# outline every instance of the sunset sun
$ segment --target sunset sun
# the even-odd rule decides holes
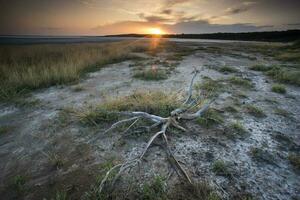
[[[151,28],[148,30],[149,34],[156,35],[160,35],[165,34],[165,32],[159,28]]]

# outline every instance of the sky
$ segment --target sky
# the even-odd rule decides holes
[[[134,33],[149,33],[151,29],[156,28],[160,29],[164,33],[202,33],[225,32],[241,32],[264,31],[295,29],[300,29],[300,0],[0,0],[0,35],[100,35]]]

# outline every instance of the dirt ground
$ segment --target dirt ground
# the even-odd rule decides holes
[[[99,103],[108,98],[127,95],[135,91],[161,90],[165,92],[187,91],[193,67],[202,69],[201,74],[196,81],[201,82],[207,77],[217,80],[224,80],[232,76],[247,78],[254,84],[254,88],[247,89],[238,86],[221,92],[212,107],[222,111],[225,122],[207,129],[192,121],[184,124],[188,131],[183,133],[169,133],[170,142],[174,152],[190,175],[195,180],[201,181],[206,180],[218,189],[222,189],[231,197],[235,194],[248,193],[255,199],[300,199],[300,173],[291,164],[287,158],[290,153],[299,152],[300,146],[300,88],[296,86],[286,85],[287,94],[279,94],[271,91],[271,87],[274,82],[261,72],[251,71],[249,67],[258,63],[269,65],[279,62],[248,47],[254,43],[242,42],[213,43],[209,42],[177,42],[181,45],[197,48],[191,55],[185,56],[182,60],[172,61],[177,65],[166,80],[152,81],[139,80],[132,77],[135,65],[142,65],[147,68],[153,60],[165,61],[167,56],[163,53],[156,56],[144,55],[143,61],[127,61],[107,66],[99,71],[91,73],[76,85],[58,86],[33,92],[23,106],[7,103],[0,105],[0,125],[7,128],[6,133],[0,135],[0,194],[2,199],[53,199],[57,190],[67,191],[71,199],[79,199],[92,185],[100,172],[99,166],[111,159],[120,160],[131,158],[139,154],[151,135],[125,137],[115,132],[105,135],[101,135],[105,127],[86,127],[62,114],[62,109],[75,109],[79,110]],[[169,168],[164,151],[158,145],[152,147],[147,155],[140,174],[141,179],[158,174],[168,176]],[[240,138],[230,138],[227,133],[227,124],[238,120],[247,130],[247,136]],[[217,160],[222,160],[227,164],[230,171],[230,176],[216,175],[212,170],[212,165]],[[244,110],[244,106],[249,104],[254,105],[262,109],[265,114],[264,118],[251,115]],[[220,72],[221,66],[229,66],[235,68],[237,72]],[[237,112],[227,112],[226,107],[233,105],[237,108]],[[253,157],[253,149],[261,149],[261,155]],[[175,172],[169,180],[171,185],[178,178]],[[287,111],[285,115],[278,114],[278,109]],[[96,136],[100,136],[97,140],[93,140]]]

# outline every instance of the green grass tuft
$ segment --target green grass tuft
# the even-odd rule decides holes
[[[299,155],[295,154],[289,154],[288,159],[293,166],[297,169],[300,170],[300,155],[298,154]]]
[[[48,156],[49,161],[52,166],[56,169],[59,169],[63,167],[65,163],[62,157],[55,153],[50,153]]]
[[[167,200],[167,196],[166,189],[167,189],[166,180],[164,177],[159,176],[155,176],[154,180],[153,180],[149,183],[147,183],[142,186],[141,193],[141,199],[150,200],[163,200],[163,199]]]
[[[230,174],[227,164],[223,161],[222,160],[219,160],[215,161],[212,165],[212,170],[216,175],[225,176],[229,176]]]
[[[260,148],[253,147],[255,148],[251,148],[250,153],[253,159],[257,161],[264,162],[270,164],[275,164],[275,159],[273,155],[267,151]]]
[[[264,65],[258,64],[256,65],[254,65],[249,68],[250,70],[259,71],[265,72],[266,71],[270,70],[270,67]]]
[[[234,106],[228,106],[224,108],[225,111],[233,113],[237,113],[238,111],[238,109]]]
[[[290,118],[292,114],[286,110],[280,108],[276,108],[274,111],[275,114],[289,118],[289,116]]]
[[[17,194],[23,193],[25,190],[26,177],[22,175],[18,175],[14,177],[13,177],[11,185],[14,190],[15,190]]]
[[[218,124],[222,124],[224,121],[223,117],[219,112],[214,109],[211,108],[207,110],[203,116],[198,118],[196,121],[198,124],[207,128],[209,128],[213,126]]]
[[[11,126],[0,126],[0,136],[8,133],[12,131],[13,129],[13,127]]]
[[[221,200],[221,199],[214,190],[208,183],[204,182],[195,182],[197,183],[190,184],[186,183],[176,184],[174,188],[171,190],[169,195],[168,196],[168,200],[184,200],[182,199],[191,200]]]
[[[236,68],[228,66],[222,66],[219,70],[220,72],[227,73],[234,73],[239,71],[236,69]]]
[[[230,135],[234,137],[239,136],[244,136],[247,132],[247,131],[244,127],[240,122],[237,121],[235,122],[230,123],[228,129],[229,127],[228,131],[230,131]]]
[[[136,71],[133,76],[135,78],[148,81],[153,81],[164,80],[168,78],[167,73],[162,69],[147,69],[140,71]]]
[[[264,117],[266,116],[262,109],[259,108],[253,105],[247,104],[249,105],[245,105],[246,112],[256,117]]]
[[[223,87],[221,83],[217,80],[212,80],[214,79],[206,78],[202,83],[198,83],[194,86],[197,91],[201,91],[202,94],[208,97],[216,96],[218,93],[222,91],[222,87]]]
[[[67,192],[63,191],[57,191],[55,195],[55,200],[67,200],[68,199]]]
[[[235,85],[240,86],[247,88],[252,88],[253,86],[250,80],[244,78],[236,77],[231,77],[229,80],[229,82]]]
[[[288,62],[300,62],[300,52],[298,51],[287,51],[289,52],[284,52],[280,54],[277,56],[276,57],[278,60]]]
[[[287,93],[286,92],[286,89],[284,85],[280,84],[276,84],[272,85],[272,89],[271,87],[272,92],[283,94]]]
[[[266,74],[275,80],[282,83],[287,83],[296,85],[300,86],[300,72],[299,70],[295,70],[283,68],[276,66],[274,67],[272,67],[272,69],[266,72]]]

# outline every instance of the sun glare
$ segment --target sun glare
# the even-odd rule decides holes
[[[149,34],[156,35],[160,35],[164,34],[164,31],[159,28],[150,28],[149,30]]]

